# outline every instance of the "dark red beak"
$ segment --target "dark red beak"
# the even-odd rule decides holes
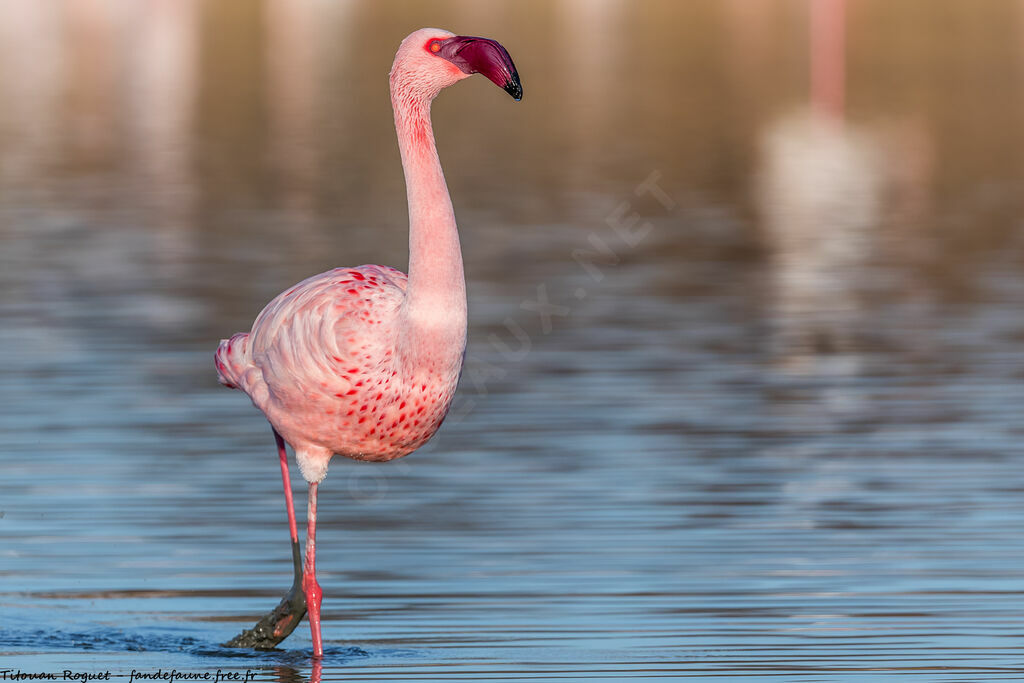
[[[480,73],[505,90],[517,101],[521,99],[523,94],[522,86],[515,66],[508,52],[496,41],[484,38],[468,36],[455,36],[442,41],[437,55],[446,59],[456,65],[462,71],[467,74]]]

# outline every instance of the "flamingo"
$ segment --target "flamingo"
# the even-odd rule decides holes
[[[455,216],[435,145],[430,116],[431,101],[446,87],[479,72],[520,101],[522,95],[520,79],[508,51],[493,39],[456,35],[446,30],[423,28],[412,33],[400,43],[390,74],[390,91],[407,192],[409,219],[409,273],[379,265],[337,268],[306,279],[275,297],[257,317],[249,333],[240,333],[221,341],[214,357],[220,384],[245,392],[273,426],[285,493],[295,577],[291,590],[272,613],[225,645],[271,648],[290,634],[308,609],[314,659],[323,658],[320,618],[322,590],[316,579],[316,524],[318,487],[334,454],[364,461],[387,461],[410,454],[434,435],[447,414],[462,369],[467,333],[467,306],[462,259]],[[300,472],[308,485],[307,528],[304,567],[300,563],[296,523],[289,476],[286,443],[292,446]]]

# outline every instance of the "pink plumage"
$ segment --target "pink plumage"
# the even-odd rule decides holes
[[[296,448],[302,473],[308,481],[322,480],[331,453],[361,460],[384,461],[406,455],[422,445],[437,431],[450,405],[460,373],[464,339],[429,368],[416,367],[417,354],[402,354],[402,316],[408,279],[403,272],[385,266],[367,265],[354,268],[338,268],[310,278],[277,296],[259,315],[251,331],[222,341],[215,356],[219,379],[224,385],[245,391],[287,442]]]
[[[466,341],[466,296],[461,253],[454,213],[435,146],[430,117],[430,103],[442,89],[474,73],[482,73],[519,100],[522,90],[514,64],[505,49],[490,39],[454,35],[440,29],[421,29],[408,36],[399,47],[390,75],[391,97],[407,190],[410,224],[409,276],[391,267],[372,265],[336,269],[311,277],[281,293],[262,310],[249,333],[240,333],[222,341],[214,357],[220,383],[245,392],[269,420],[277,436],[294,552],[297,558],[297,536],[283,440],[293,446],[300,471],[309,484],[305,572],[297,572],[309,610],[315,657],[323,656],[319,620],[321,591],[315,577],[316,490],[335,454],[359,460],[386,461],[406,455],[425,443],[439,428],[450,406],[461,371]],[[272,646],[289,634],[303,614],[290,612],[279,619],[271,619],[272,638],[259,642]]]

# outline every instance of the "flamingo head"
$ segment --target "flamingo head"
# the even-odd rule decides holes
[[[496,41],[485,38],[456,35],[446,30],[425,28],[411,33],[400,45],[391,73],[392,89],[398,88],[432,99],[443,89],[475,73],[480,73],[502,88],[518,101],[523,93],[518,73],[508,52]]]

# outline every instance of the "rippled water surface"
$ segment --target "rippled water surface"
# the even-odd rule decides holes
[[[1024,6],[1017,2],[712,2],[406,3],[195,0],[0,2],[0,670],[55,672],[253,672],[259,680],[634,680],[648,678],[1000,680],[1024,676],[1024,319],[1024,194]],[[517,60],[526,95],[519,105],[480,77],[444,93],[433,108],[437,137],[461,228],[470,302],[470,347],[456,405],[436,439],[412,457],[380,466],[337,460],[321,489],[319,551],[327,658],[314,668],[305,623],[277,651],[258,653],[219,646],[272,607],[292,582],[278,465],[269,426],[243,395],[217,386],[211,355],[219,339],[244,329],[279,290],[336,265],[407,263],[404,191],[385,78],[398,40],[422,24],[498,38]]]

